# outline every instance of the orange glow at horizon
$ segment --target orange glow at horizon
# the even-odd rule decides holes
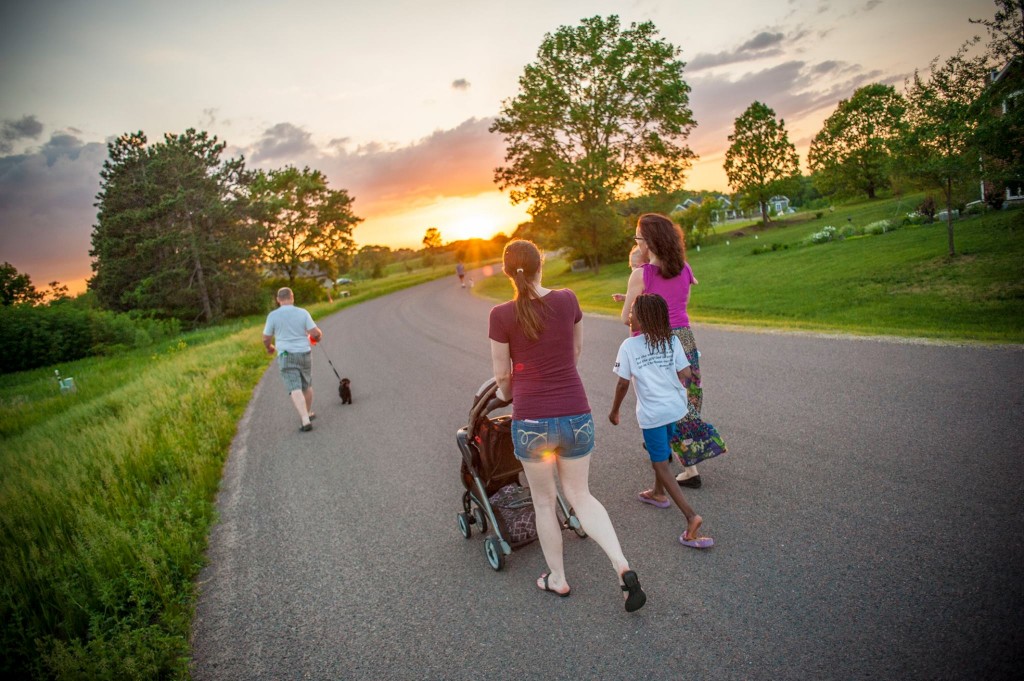
[[[434,202],[404,210],[367,217],[365,221],[356,228],[354,235],[358,245],[383,245],[393,248],[422,248],[422,239],[427,229],[434,226],[438,229],[444,243],[473,238],[489,239],[500,231],[510,236],[518,225],[530,219],[524,204],[512,206],[507,196],[496,190],[469,197],[441,198]]]

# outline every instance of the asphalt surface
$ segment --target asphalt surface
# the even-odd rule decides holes
[[[704,553],[679,545],[683,515],[641,504],[635,497],[653,481],[628,396],[618,428],[606,421],[615,383],[610,367],[625,330],[615,319],[586,317],[581,371],[598,425],[590,488],[605,505],[650,601],[637,614],[624,613],[614,572],[596,543],[565,533],[565,554],[572,597],[562,599],[537,591],[533,581],[546,568],[537,542],[512,553],[501,573],[488,567],[479,534],[464,540],[456,525],[463,490],[454,433],[464,424],[474,391],[490,374],[487,316],[491,304],[458,287],[454,276],[344,310],[322,321],[325,349],[342,375],[351,378],[355,404],[342,406],[335,378],[320,348],[314,358],[317,418],[314,431],[304,434],[273,365],[257,387],[225,469],[194,626],[192,671],[196,679],[1019,679],[1024,662],[1024,352],[1021,348],[970,347],[733,330],[695,325],[705,384],[704,417],[720,429],[730,453],[702,465],[703,489],[684,491],[718,544]]]

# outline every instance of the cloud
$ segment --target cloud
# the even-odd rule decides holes
[[[471,87],[469,81],[463,78],[461,78],[453,81],[451,85],[453,89],[460,90],[467,90]]]
[[[34,115],[28,115],[18,120],[5,120],[0,128],[0,153],[9,154],[13,149],[13,143],[23,139],[36,139],[42,131],[43,127]]]
[[[315,146],[310,140],[312,134],[292,124],[287,122],[277,124],[265,131],[262,136],[252,147],[251,158],[254,163],[263,163],[269,161],[289,161],[315,150]]]
[[[761,32],[752,39],[740,46],[739,51],[760,51],[777,45],[783,41],[784,35],[781,33],[775,33]]]
[[[0,157],[0,250],[15,267],[31,276],[34,284],[43,285],[53,280],[73,282],[91,275],[88,253],[96,211],[93,205],[100,183],[99,173],[108,152],[104,143],[84,143],[68,133],[55,133],[39,149],[28,153]]]
[[[696,72],[720,66],[757,60],[783,54],[783,45],[791,47],[808,34],[807,30],[794,30],[787,35],[781,32],[761,31],[753,37],[734,49],[715,53],[699,53],[686,64],[688,72]]]
[[[868,0],[868,1],[864,6],[862,11],[866,12],[870,11],[882,3],[883,0]]]
[[[691,148],[701,156],[715,152],[727,144],[726,139],[733,129],[734,122],[754,100],[764,103],[773,109],[780,118],[784,118],[792,137],[794,123],[836,105],[840,99],[848,98],[856,88],[871,82],[895,83],[902,81],[903,75],[885,77],[883,73],[877,70],[862,72],[860,66],[828,61],[812,64],[795,59],[769,68],[750,72],[734,79],[719,75],[711,75],[690,79],[691,90],[691,108],[699,124],[690,138]]]
[[[342,149],[313,160],[316,166],[326,173],[333,186],[346,188],[356,199],[356,212],[388,212],[438,198],[471,196],[494,189],[493,170],[504,160],[504,143],[501,136],[488,131],[493,119],[470,118],[452,129],[436,131],[430,135],[407,146],[397,146],[378,142],[365,144],[351,152]]]

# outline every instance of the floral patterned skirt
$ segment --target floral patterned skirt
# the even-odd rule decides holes
[[[699,355],[692,330],[688,327],[680,327],[672,330],[673,335],[679,338],[686,356],[694,375],[694,380],[687,383],[688,398],[692,410],[698,418],[701,412],[702,402],[702,391],[699,361]]]

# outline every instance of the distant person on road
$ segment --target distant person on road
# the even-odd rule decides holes
[[[300,418],[302,431],[312,430],[311,422],[315,417],[312,407],[314,395],[311,372],[311,342],[318,342],[322,337],[322,331],[317,327],[307,310],[294,306],[294,294],[290,288],[285,287],[278,290],[276,297],[279,307],[268,315],[262,337],[263,342],[268,354],[272,355],[277,352],[279,370],[285,386]]]
[[[645,256],[642,256],[638,245],[635,242],[629,253],[628,260],[631,270],[637,269],[649,261]],[[617,302],[624,302],[626,298],[626,294],[616,293],[612,295],[613,300]]]
[[[456,266],[456,272],[462,287],[465,288],[465,268],[462,262],[460,260]]]
[[[530,241],[514,240],[507,243],[503,255],[503,271],[513,283],[515,299],[494,307],[490,312],[489,331],[494,376],[503,396],[513,398],[512,433],[515,455],[522,463],[535,505],[537,531],[548,570],[537,579],[537,588],[565,597],[571,593],[563,565],[562,527],[556,514],[556,472],[566,496],[587,534],[604,550],[618,576],[622,590],[626,592],[625,609],[631,612],[643,607],[647,597],[622,552],[614,527],[603,505],[589,492],[588,477],[594,438],[594,424],[588,400],[576,366],[582,349],[582,312],[575,294],[569,289],[553,290],[542,287],[542,258],[539,249]]]
[[[692,378],[687,381],[688,399],[699,417],[702,405],[702,388],[699,355],[687,312],[691,286],[698,283],[685,255],[685,238],[680,228],[664,215],[648,213],[639,216],[634,239],[642,255],[649,261],[631,273],[621,316],[622,323],[630,325],[629,317],[635,298],[642,293],[657,293],[667,302],[672,333],[680,340],[692,373]],[[688,466],[676,478],[678,484],[690,488],[701,488],[702,482],[696,466]]]
[[[674,502],[687,519],[687,528],[679,538],[680,543],[690,548],[709,548],[714,543],[711,538],[698,535],[703,520],[689,505],[673,478],[668,465],[672,453],[671,440],[680,435],[677,424],[688,412],[688,399],[683,382],[692,379],[692,373],[680,342],[670,328],[668,308],[663,298],[656,294],[641,294],[635,298],[630,316],[631,330],[640,333],[624,340],[619,348],[613,369],[618,378],[612,407],[608,419],[614,426],[620,422],[619,410],[632,382],[636,393],[636,416],[655,475],[654,487],[639,493],[639,501],[660,508],[667,508]]]

